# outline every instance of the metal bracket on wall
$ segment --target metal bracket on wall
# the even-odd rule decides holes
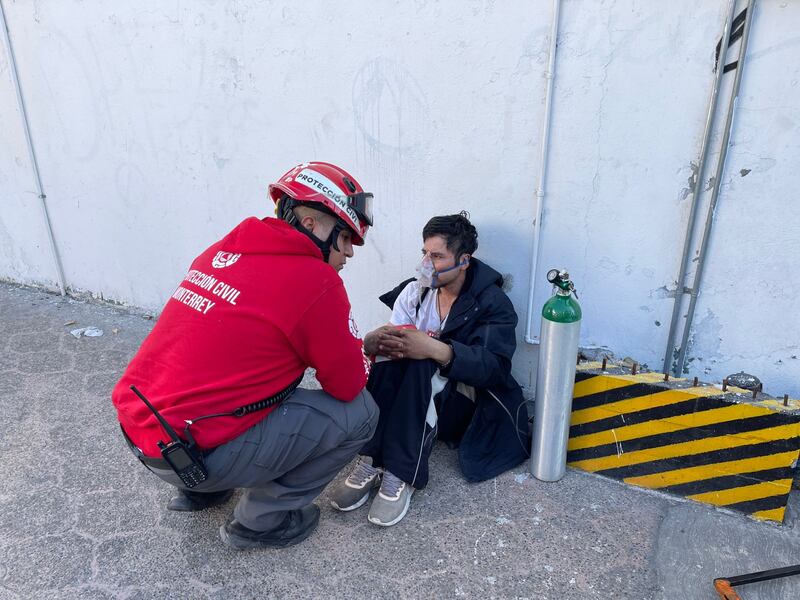
[[[715,78],[710,99],[702,145],[691,192],[692,200],[679,271],[676,280],[676,291],[662,371],[682,375],[685,363],[688,341],[710,240],[710,236],[720,189],[741,81],[754,9],[755,0],[748,0],[747,7],[734,19],[736,0],[730,0],[723,33],[716,48],[715,67]],[[689,258],[693,245],[693,236],[706,161],[708,156],[721,80],[724,73],[732,70],[736,71],[735,77],[731,91],[722,140],[703,232],[697,258],[697,263],[691,287],[685,284],[688,273]],[[726,51],[740,39],[740,46],[737,60],[719,69],[719,65],[724,63],[726,53],[721,50],[724,46]],[[690,297],[679,345],[674,345],[685,294]]]

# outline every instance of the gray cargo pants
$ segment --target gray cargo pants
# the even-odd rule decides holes
[[[191,492],[213,492],[237,487],[245,489],[234,511],[234,518],[246,527],[258,531],[266,531],[278,525],[289,510],[299,509],[311,503],[372,436],[378,423],[378,409],[370,393],[364,388],[352,402],[341,402],[323,391],[298,388],[293,395],[261,421],[233,440],[213,450],[205,459],[210,477]],[[164,480],[180,488],[180,481],[172,471],[153,470]]]

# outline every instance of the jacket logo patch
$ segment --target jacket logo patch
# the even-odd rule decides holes
[[[359,333],[358,328],[352,313],[352,308],[349,315],[349,327],[351,335],[356,339],[360,339],[361,337]]]
[[[220,251],[216,255],[212,261],[212,266],[215,268],[224,268],[233,265],[241,256],[241,254],[232,254],[234,253]]]

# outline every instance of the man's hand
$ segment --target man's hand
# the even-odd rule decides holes
[[[363,347],[364,345],[364,353],[369,356],[376,355],[382,355],[391,357],[390,352],[399,348],[399,343],[388,336],[395,331],[394,325],[386,325],[378,328],[367,334],[364,338]]]
[[[381,350],[385,346],[390,353],[385,354],[391,358],[432,359],[443,365],[452,360],[452,347],[430,336],[423,331],[406,329],[388,331],[386,340],[381,343]]]

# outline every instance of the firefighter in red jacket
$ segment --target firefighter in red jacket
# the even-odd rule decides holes
[[[223,541],[234,548],[291,546],[309,536],[319,521],[319,509],[312,501],[374,433],[378,410],[365,386],[369,370],[339,272],[372,225],[372,197],[344,170],[328,163],[309,162],[293,168],[268,188],[279,218],[248,218],[196,258],[164,308],[160,317],[114,389],[112,397],[125,438],[133,451],[152,472],[179,489],[167,508],[174,510],[198,510],[227,501],[234,488],[245,488],[231,516],[219,531]],[[308,367],[314,368],[322,390],[307,390],[296,386]],[[165,421],[166,427],[134,390],[142,394]]]

